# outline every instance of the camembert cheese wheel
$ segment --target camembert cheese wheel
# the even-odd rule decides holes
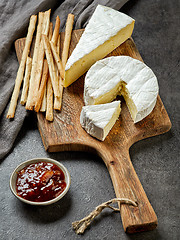
[[[141,121],[144,118],[151,113],[156,103],[158,93],[159,89],[157,79],[155,75],[151,69],[147,65],[140,61],[132,58],[128,56],[114,56],[103,59],[97,62],[91,67],[87,73],[85,78],[84,93],[84,99],[85,105],[93,105],[107,103],[113,101],[117,95],[121,95],[124,97],[134,123]]]

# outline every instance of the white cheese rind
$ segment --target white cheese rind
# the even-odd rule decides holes
[[[127,56],[115,56],[106,58],[97,62],[91,67],[87,73],[85,78],[84,95],[84,101],[86,105],[93,104],[97,104],[109,102],[116,98],[117,95],[124,95],[126,100],[128,99],[129,102],[128,107],[130,111],[132,117],[135,123],[142,120],[144,118],[152,111],[156,103],[158,93],[159,89],[157,79],[155,75],[151,69],[147,65],[140,61]]]
[[[80,122],[82,127],[92,136],[102,141],[104,140],[116,121],[119,116],[121,108],[120,107],[120,101],[113,101],[115,102],[105,104],[95,105],[91,105],[82,107],[82,109],[80,117]]]

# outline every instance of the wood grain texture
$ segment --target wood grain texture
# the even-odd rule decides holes
[[[129,198],[137,202],[138,207],[128,206],[124,204],[121,205],[121,216],[124,230],[129,233],[152,230],[157,227],[157,217],[146,195],[130,160],[129,153],[130,146],[139,140],[157,135],[167,132],[171,127],[171,123],[163,104],[159,96],[155,107],[151,114],[138,123],[134,124],[124,101],[122,99],[122,109],[120,117],[106,138],[104,142],[99,141],[87,134],[85,130],[81,127],[79,119],[82,106],[83,106],[83,93],[84,76],[83,76],[69,87],[64,89],[62,109],[61,112],[54,112],[54,121],[50,122],[46,121],[44,114],[40,113],[37,114],[38,120],[38,125],[39,129],[45,149],[50,152],[65,151],[89,151],[97,153],[103,160],[106,165],[111,177],[115,191],[117,197]],[[120,55],[127,55],[142,61],[142,59],[132,39],[128,39],[127,41],[116,49],[110,54],[107,56]],[[83,31],[84,30],[75,30],[72,35],[72,39],[70,49],[70,54],[76,45]],[[20,39],[16,41],[15,45],[18,58],[20,60],[25,39]],[[61,47],[64,39],[64,33],[61,33]]]

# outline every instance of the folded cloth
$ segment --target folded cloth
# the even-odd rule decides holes
[[[40,11],[44,11],[50,8],[52,9],[52,21],[54,22],[56,16],[59,15],[61,20],[61,30],[65,29],[64,28],[68,13],[73,13],[75,16],[75,29],[85,27],[93,13],[97,5],[100,4],[119,10],[128,0],[69,0],[62,1],[50,0],[38,0],[40,1],[26,0],[1,0],[0,5],[0,79],[0,159],[2,159],[11,149],[25,118],[28,114],[24,107],[23,107],[18,103],[16,110],[15,117],[13,120],[6,119],[10,99],[13,89],[18,67],[18,64],[14,48],[14,41],[19,38],[26,36],[27,29],[31,15],[36,14]]]

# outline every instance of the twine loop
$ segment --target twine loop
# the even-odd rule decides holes
[[[85,230],[90,224],[96,216],[97,216],[101,213],[103,209],[108,208],[109,208],[115,211],[120,211],[120,208],[116,208],[112,206],[110,206],[110,204],[117,203],[123,204],[134,205],[132,206],[137,207],[137,203],[129,199],[125,198],[114,198],[97,206],[94,211],[92,211],[89,215],[78,221],[73,222],[72,225],[74,229],[77,234],[83,234]]]

